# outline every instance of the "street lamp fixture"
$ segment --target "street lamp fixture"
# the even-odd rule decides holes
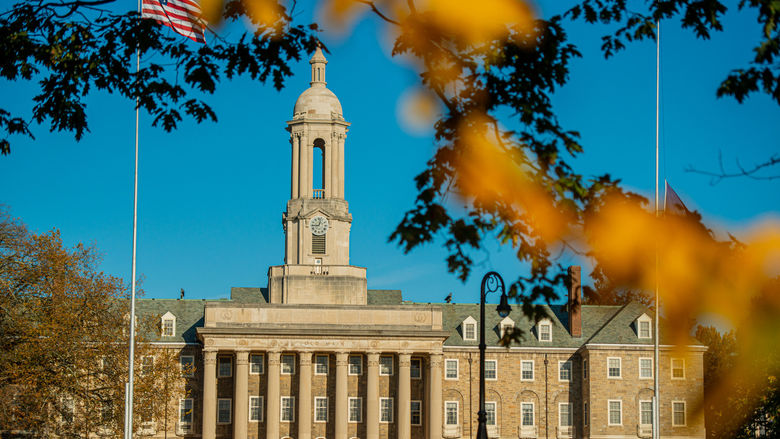
[[[479,362],[479,401],[478,424],[477,439],[488,439],[487,430],[487,416],[485,408],[485,351],[486,347],[485,340],[485,306],[486,296],[488,293],[500,291],[501,293],[500,302],[496,309],[499,316],[503,318],[508,316],[511,311],[511,307],[508,303],[508,299],[506,294],[503,280],[497,272],[491,271],[486,274],[482,279],[480,295],[480,334],[479,351],[480,355]]]

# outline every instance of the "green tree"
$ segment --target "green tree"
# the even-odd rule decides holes
[[[0,396],[0,432],[26,432],[34,437],[66,436],[83,437],[98,433],[120,436],[123,427],[124,387],[128,374],[128,327],[129,303],[127,291],[120,279],[97,271],[98,257],[95,249],[80,244],[70,249],[64,247],[58,231],[38,235],[30,231],[3,208],[0,212]],[[164,419],[166,399],[159,390],[168,379],[170,387],[180,386],[178,356],[151,348],[140,335],[137,339],[136,429],[140,427],[143,420]],[[140,334],[159,331],[159,320],[151,319],[138,321]]]

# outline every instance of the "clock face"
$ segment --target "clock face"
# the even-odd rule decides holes
[[[328,221],[323,215],[318,215],[310,220],[310,229],[314,235],[323,235],[327,232],[329,225]]]

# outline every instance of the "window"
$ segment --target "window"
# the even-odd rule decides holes
[[[314,422],[327,422],[328,414],[328,402],[327,397],[315,397],[314,401],[315,405],[315,417]]]
[[[193,377],[195,370],[195,363],[194,356],[190,356],[182,355],[180,358],[180,369],[183,376],[188,377]]]
[[[329,367],[329,355],[315,355],[315,375],[327,375]]]
[[[450,380],[454,380],[458,379],[458,359],[445,359],[445,379]]]
[[[559,381],[571,381],[572,375],[572,365],[571,361],[558,361],[559,373]]]
[[[62,422],[67,423],[71,423],[73,422],[75,407],[73,398],[69,397],[63,397],[61,400],[61,418]]]
[[[293,375],[295,372],[295,354],[281,354],[281,375]]]
[[[521,404],[521,425],[526,427],[534,425],[534,404],[531,402],[525,402]]]
[[[326,234],[318,235],[312,234],[312,254],[326,254]]]
[[[551,342],[552,340],[551,328],[552,324],[548,321],[541,321],[538,325],[538,330],[539,340],[543,342]]]
[[[609,425],[622,425],[622,401],[618,400],[608,400],[608,421]]]
[[[362,422],[362,398],[358,397],[349,397],[349,417],[348,421],[351,423],[358,423]]]
[[[469,316],[463,321],[461,326],[463,339],[466,341],[477,341],[477,321],[473,317]]]
[[[486,425],[491,426],[496,426],[496,402],[485,402],[486,421]]]
[[[534,381],[534,362],[531,360],[522,360],[521,363],[521,381]]]
[[[671,359],[671,370],[672,374],[671,379],[685,379],[685,364],[684,359],[676,358]]]
[[[571,403],[559,403],[559,427],[572,427],[572,418]]]
[[[231,422],[232,415],[231,411],[232,407],[232,400],[228,398],[221,398],[217,400],[217,424],[230,424]]]
[[[485,366],[484,371],[486,380],[497,380],[497,360],[485,360]]]
[[[141,376],[145,376],[150,374],[153,372],[154,364],[154,358],[151,356],[143,356],[142,359]]]
[[[348,371],[349,375],[362,375],[362,356],[354,355],[356,356],[349,356],[349,366]]]
[[[262,422],[263,410],[263,396],[249,396],[249,421],[256,422]]]
[[[458,419],[458,401],[445,401],[445,425],[451,426],[455,426],[459,424]]]
[[[640,425],[653,425],[653,416],[652,401],[640,401]]]
[[[673,413],[672,424],[674,426],[686,426],[686,403],[681,401],[672,401],[672,409]]]
[[[639,378],[644,379],[649,379],[653,378],[653,365],[652,358],[639,358]]]
[[[189,398],[185,399],[179,399],[179,423],[187,425],[192,424],[193,416],[193,399]]]
[[[289,396],[282,396],[281,399],[281,406],[280,421],[285,422],[294,422],[295,404],[295,397]]]
[[[166,314],[161,317],[161,333],[163,337],[173,337],[175,334],[175,324],[176,318],[171,312],[167,312]]]
[[[232,377],[232,357],[218,357],[218,377]]]
[[[421,418],[422,420],[422,406],[421,401],[417,400],[412,400],[410,405],[411,411],[411,425],[418,426],[422,425]]]
[[[621,378],[621,359],[612,357],[607,359],[608,369],[608,378]]]
[[[583,404],[583,421],[585,426],[588,426],[589,424],[589,417],[588,404],[589,403],[585,402]]]
[[[639,338],[652,338],[651,333],[650,321],[639,321]]]
[[[379,360],[379,375],[388,376],[393,375],[393,356],[381,356]]]
[[[393,398],[388,398],[382,397],[384,398],[380,398],[380,423],[393,423]]]
[[[515,323],[512,319],[507,316],[508,317],[503,318],[499,324],[499,336],[502,337],[508,332],[510,332],[514,329],[515,325]]]
[[[421,379],[422,363],[422,359],[418,358],[412,358],[410,364],[410,375],[412,379]]]
[[[583,361],[583,379],[588,379],[588,361],[589,360],[585,359]]]
[[[250,374],[264,374],[264,354],[250,354],[249,357],[250,370]]]

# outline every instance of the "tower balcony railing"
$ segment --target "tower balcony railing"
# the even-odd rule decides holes
[[[313,189],[313,198],[316,199],[324,199],[325,197],[325,190],[323,189]]]

